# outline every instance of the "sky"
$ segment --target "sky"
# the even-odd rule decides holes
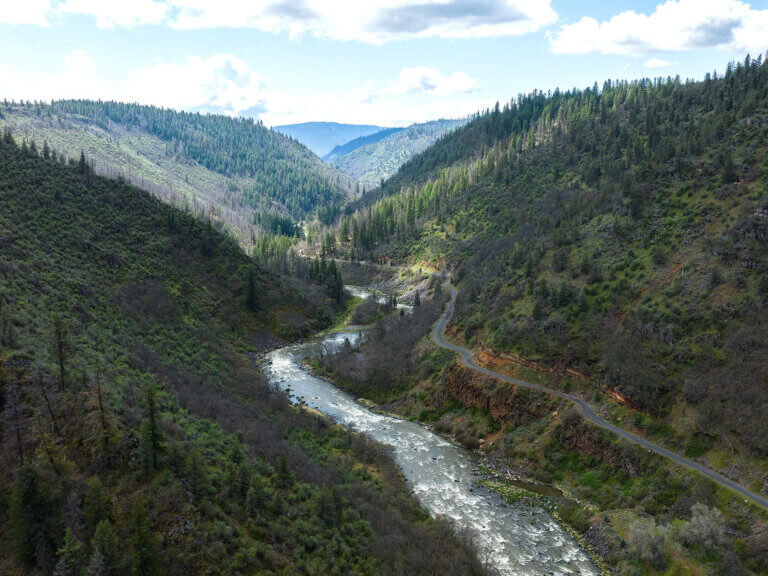
[[[607,80],[675,75],[696,79],[716,70],[723,72],[728,62],[768,51],[768,0],[671,0],[667,1],[515,0],[0,0],[0,98],[11,100],[43,100],[77,98],[130,101],[173,108],[254,117],[269,126],[310,121],[328,121],[398,126],[435,119],[463,117],[534,90],[581,88]]]

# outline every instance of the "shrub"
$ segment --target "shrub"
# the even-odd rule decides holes
[[[654,521],[650,519],[638,519],[633,522],[630,529],[629,545],[631,554],[638,560],[649,564],[658,570],[662,570],[666,566],[667,560],[667,555],[665,550],[666,540],[666,535],[664,530],[656,525]]]
[[[724,517],[720,510],[709,507],[701,503],[696,503],[691,508],[691,518],[680,531],[680,538],[683,544],[689,547],[696,547],[708,552],[714,551],[721,548],[725,539]]]

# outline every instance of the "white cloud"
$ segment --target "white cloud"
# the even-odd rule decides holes
[[[477,83],[473,78],[462,72],[456,72],[447,77],[442,75],[438,70],[422,66],[402,69],[395,88],[395,93],[417,93],[421,92],[439,94],[464,93],[477,91]]]
[[[496,100],[479,96],[471,99],[456,97],[426,100],[422,99],[414,100],[408,97],[393,97],[362,101],[349,94],[340,96],[328,93],[321,93],[298,96],[271,91],[266,101],[267,111],[260,116],[267,126],[271,126],[321,120],[367,124],[374,123],[385,126],[401,126],[438,118],[456,118],[463,117],[494,105]]]
[[[218,54],[205,58],[193,55],[181,62],[159,61],[152,65],[135,69],[127,73],[119,84],[106,87],[99,80],[96,63],[83,50],[76,50],[66,55],[60,71],[48,76],[33,74],[25,79],[11,74],[0,66],[0,93],[24,100],[46,100],[68,98],[112,99],[186,110],[248,116],[261,119],[267,126],[317,120],[357,123],[374,123],[395,126],[442,117],[462,117],[493,105],[494,101],[478,94],[476,81],[460,71],[445,76],[440,71],[422,66],[405,68],[381,89],[369,81],[358,88],[337,93],[325,92],[290,93],[271,86],[264,77],[252,69],[242,59],[230,54]]]
[[[316,36],[342,40],[355,40],[378,44],[388,41],[416,37],[462,38],[519,35],[534,32],[555,21],[557,17],[548,0],[533,2],[521,0],[264,0],[251,2],[243,0],[221,0],[213,4],[208,0],[170,0],[175,14],[169,23],[175,27],[185,29],[220,27],[249,27],[271,32],[288,32],[293,38],[309,33]]]
[[[22,79],[11,74],[6,70],[0,69],[0,89],[5,96],[9,98],[28,100],[43,100],[77,98],[99,98],[103,96],[103,87],[97,75],[94,61],[82,50],[77,49],[63,56],[64,67],[59,71],[48,76],[35,75],[30,79]]]
[[[183,64],[159,62],[153,66],[136,69],[129,74],[128,82],[122,97],[127,100],[167,107],[211,111],[232,114],[262,108],[264,95],[264,78],[250,70],[247,64],[237,57],[229,54],[217,54],[204,59],[193,55]]]
[[[477,82],[464,72],[455,72],[449,76],[444,76],[439,70],[423,66],[403,68],[397,79],[386,86],[381,88],[371,81],[366,82],[363,86],[350,91],[346,94],[354,102],[368,104],[378,99],[396,96],[424,94],[438,96],[476,92],[478,88]]]
[[[661,59],[654,57],[644,62],[644,68],[662,68],[667,67],[672,65],[672,63],[666,60]]]
[[[52,16],[62,17],[70,14],[94,16],[100,28],[163,23],[178,29],[229,28],[251,28],[273,33],[287,33],[294,39],[306,34],[339,40],[353,40],[377,44],[393,40],[421,37],[462,38],[520,35],[535,32],[557,20],[557,15],[551,6],[551,0],[528,1],[524,0],[130,0],[62,0],[52,8],[50,0],[25,0],[12,3],[6,14],[0,14],[0,22],[47,24]]]
[[[0,23],[16,25],[23,24],[29,24],[41,26],[48,26],[48,14],[51,9],[50,0],[23,0],[17,1],[3,2],[0,8]]]
[[[581,54],[595,52],[607,54],[640,54],[652,52],[674,52],[702,48],[714,48],[759,53],[768,48],[768,10],[752,9],[749,4],[738,0],[670,0],[658,5],[652,14],[639,14],[632,10],[615,15],[609,20],[600,22],[594,18],[586,17],[573,24],[566,25],[549,37],[554,53]]]
[[[65,67],[60,73],[56,73],[47,80],[43,79],[43,85],[52,98],[99,98],[104,91],[96,72],[95,62],[85,51],[76,49],[64,57]]]
[[[95,64],[92,58],[90,58],[84,50],[76,49],[66,56],[64,58],[66,69],[65,71],[67,75],[72,75],[78,79],[93,76],[95,69]]]
[[[116,26],[125,27],[147,24],[160,24],[165,19],[170,6],[166,0],[132,0],[128,1],[122,0],[63,0],[57,8],[57,13],[64,14],[89,15],[95,17],[98,27],[109,29]]]
[[[277,125],[322,119],[332,121],[355,123],[376,123],[389,126],[398,126],[440,117],[451,118],[462,117],[494,105],[495,101],[480,95],[469,96],[478,92],[477,82],[463,72],[455,72],[447,76],[435,69],[421,66],[403,68],[398,77],[381,87],[370,81],[359,87],[340,94],[321,93],[298,96],[276,92],[268,92],[266,100],[267,111],[261,116],[267,125]]]

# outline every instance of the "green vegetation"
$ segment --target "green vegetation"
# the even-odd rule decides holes
[[[437,347],[427,335],[440,307],[429,312],[432,300],[426,299],[426,314],[403,317],[393,313],[377,319],[359,348],[344,347],[337,355],[320,358],[314,366],[347,390],[379,404],[381,408],[427,424],[471,449],[481,449],[489,466],[503,474],[488,485],[511,501],[523,500],[545,506],[616,574],[635,574],[657,569],[664,574],[765,574],[766,516],[727,490],[722,489],[660,457],[588,424],[574,408],[562,401],[478,375],[456,364],[453,353]],[[543,485],[537,493],[548,496],[544,499],[503,480],[509,472]],[[566,494],[564,498],[546,486],[556,486]],[[390,368],[382,370],[382,358],[387,358]]]
[[[364,146],[378,142],[387,137],[397,133],[403,130],[403,128],[384,128],[376,132],[355,138],[343,144],[335,146],[329,153],[323,156],[323,160],[329,163],[333,162],[340,157],[349,154],[355,150]]]
[[[416,124],[400,129],[390,129],[352,141],[335,149],[324,159],[343,172],[354,178],[365,188],[371,188],[378,185],[383,180],[395,174],[402,165],[415,155],[425,150],[446,134],[466,124],[468,119],[437,120],[421,124]]]
[[[694,433],[733,447],[745,457],[766,455],[767,420],[760,415],[768,398],[764,387],[768,333],[764,309],[768,253],[765,245],[768,204],[765,152],[768,148],[768,65],[751,59],[728,68],[724,77],[684,83],[676,79],[612,83],[578,92],[535,93],[482,115],[409,162],[381,188],[351,206],[337,227],[337,252],[447,263],[455,268],[459,292],[456,323],[466,341],[516,353],[546,365],[570,367],[590,377],[593,384],[618,391],[634,405],[666,421],[682,438]]]
[[[414,309],[412,315],[399,314],[392,300],[380,305],[373,296],[356,309],[352,319],[353,324],[372,324],[370,330],[363,336],[362,347],[364,353],[361,359],[352,347],[345,347],[337,354],[320,358],[324,366],[315,366],[333,379],[336,385],[356,395],[381,403],[394,399],[410,386],[418,376],[415,346],[439,315],[442,309],[442,302],[430,299]]]
[[[18,147],[8,133],[0,142],[0,398],[2,446],[0,454],[0,573],[7,574],[464,574],[481,573],[471,552],[457,542],[448,523],[429,519],[408,492],[395,465],[378,446],[291,405],[266,382],[252,358],[283,338],[294,338],[328,325],[342,308],[323,286],[281,278],[253,263],[232,239],[222,234],[209,222],[202,222],[124,183],[94,176],[88,161],[63,163],[29,143]]]
[[[59,154],[77,158],[83,150],[93,162],[95,171],[108,176],[120,176],[171,203],[225,226],[247,247],[266,230],[259,225],[257,213],[271,213],[294,219],[305,218],[321,206],[343,201],[354,188],[350,179],[321,161],[302,145],[249,119],[181,112],[148,106],[98,101],[55,101],[50,104],[3,102],[0,106],[0,126],[11,127],[18,138],[43,142]]]
[[[768,249],[768,63],[749,58],[697,83],[676,78],[607,83],[583,91],[534,93],[488,111],[403,165],[396,175],[340,212],[332,241],[324,240],[340,256],[434,264],[450,269],[460,292],[451,335],[477,347],[512,353],[504,370],[582,394],[619,425],[708,464],[759,492],[766,493],[768,342]],[[587,425],[575,411],[552,399],[479,378],[444,360],[392,395],[371,391],[409,417],[420,417],[472,447],[482,444],[495,464],[562,487],[581,504],[563,514],[622,574],[766,574],[765,520],[762,513],[674,465]],[[489,415],[503,431],[490,447],[478,437],[494,431],[481,420]],[[436,365],[431,346],[421,343],[418,362]],[[702,532],[694,539],[684,536],[691,530]]]

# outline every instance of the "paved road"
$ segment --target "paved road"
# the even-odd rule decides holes
[[[434,338],[439,345],[458,353],[463,364],[469,368],[488,376],[494,377],[513,384],[559,397],[574,403],[585,418],[596,425],[613,433],[629,441],[640,445],[666,458],[695,471],[707,477],[718,484],[725,487],[750,500],[768,511],[768,499],[753,492],[718,473],[702,465],[674,453],[643,438],[635,435],[614,425],[598,416],[589,404],[577,396],[536,384],[512,378],[485,368],[474,363],[472,354],[470,350],[449,343],[444,340],[444,334],[447,323],[453,312],[457,291],[449,282],[445,284],[451,293],[451,298],[445,311],[435,326],[434,331]]]

